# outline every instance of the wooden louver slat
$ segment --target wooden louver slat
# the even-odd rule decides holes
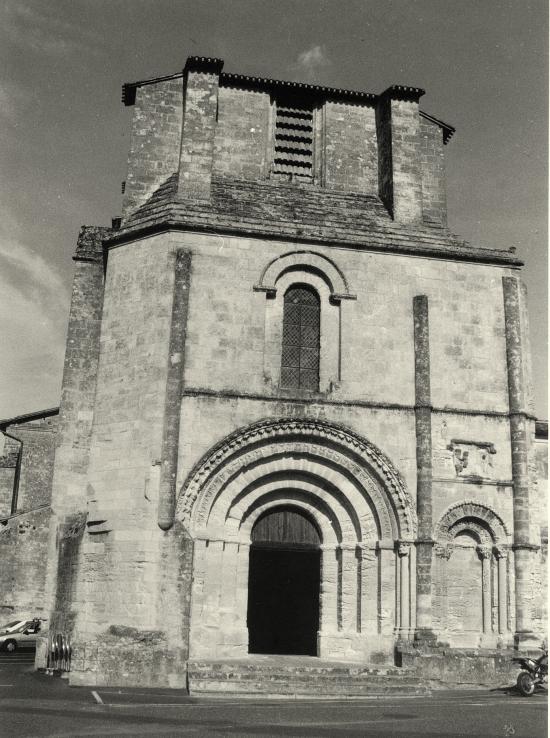
[[[275,174],[282,174],[291,179],[295,177],[312,181],[313,175],[313,109],[284,106],[278,105],[276,110],[274,156],[272,170]]]

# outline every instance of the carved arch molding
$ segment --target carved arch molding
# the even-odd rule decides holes
[[[371,542],[375,539],[414,539],[416,534],[415,506],[402,478],[389,459],[373,444],[344,426],[320,420],[288,418],[262,420],[232,433],[204,455],[191,472],[180,491],[177,503],[176,515],[193,536],[240,541],[246,540],[255,519],[271,506],[280,505],[286,494],[294,506],[308,512],[318,523],[326,543],[358,543]]]
[[[443,514],[436,527],[435,536],[437,540],[446,543],[451,543],[458,532],[469,530],[479,535],[481,544],[482,539],[487,539],[487,543],[492,544],[507,543],[510,538],[510,532],[501,517],[489,507],[474,501],[467,501],[453,505]]]

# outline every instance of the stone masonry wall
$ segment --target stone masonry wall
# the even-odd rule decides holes
[[[6,436],[0,433],[0,442],[3,446],[0,452],[0,518],[10,515],[12,507],[12,503],[16,478],[17,465],[19,457],[20,445],[17,441]]]
[[[128,158],[128,166],[123,204],[123,218],[137,208],[163,184],[169,176],[178,170],[180,149],[183,105],[183,92],[181,79],[175,79],[142,86],[137,88]]]
[[[71,638],[73,618],[70,596],[73,592],[67,581],[68,572],[78,567],[78,546],[64,547],[62,543],[67,530],[71,530],[75,519],[86,518],[88,513],[86,493],[86,478],[93,411],[103,297],[103,278],[104,266],[102,240],[111,229],[97,227],[82,227],[79,233],[75,257],[75,266],[62,385],[59,421],[52,486],[52,515],[47,553],[48,559],[45,599],[49,617],[48,625],[52,634],[62,633]],[[47,630],[37,644],[37,665],[46,667]],[[65,553],[70,550],[72,560],[69,567],[66,562],[66,555],[61,555],[61,547]],[[60,597],[59,592],[64,592],[66,596]]]
[[[50,417],[42,418],[29,422],[17,423],[7,427],[8,432],[22,443],[21,466],[17,499],[17,511],[28,511],[50,503],[54,456],[57,426],[57,414]]]
[[[17,420],[3,427],[13,438],[5,436],[4,455],[0,458],[5,465],[0,470],[5,507],[0,512],[0,618],[7,619],[14,617],[32,617],[46,614],[47,609],[44,597],[47,565],[48,538],[50,522],[50,507],[54,454],[58,418],[56,412],[50,411],[43,416]],[[19,453],[21,458],[18,486],[16,482],[15,466]],[[13,499],[16,493],[16,511],[11,513]]]
[[[291,250],[288,243],[181,233],[148,238],[112,249],[109,256],[87,494],[94,520],[103,521],[96,534],[90,526],[82,541],[82,568],[74,609],[78,614],[75,632],[84,649],[74,683],[118,678],[132,682],[131,652],[141,638],[149,639],[156,666],[174,684],[187,649],[182,636],[180,614],[189,594],[190,549],[178,553],[181,539],[173,529],[163,534],[156,525],[159,473],[173,286],[173,252],[180,247],[192,253],[177,488],[200,457],[227,434],[262,417],[306,415],[344,423],[380,447],[396,465],[414,497],[416,473],[415,445],[412,300],[415,294],[427,294],[430,312],[434,415],[433,432],[437,498],[434,504],[434,522],[454,503],[472,501],[498,509],[506,525],[511,526],[510,466],[506,384],[502,316],[501,268],[448,261],[362,253],[344,249],[321,247],[315,250],[333,261],[348,281],[355,300],[342,300],[339,307],[322,304],[321,311],[341,310],[341,342],[329,324],[323,345],[340,347],[341,380],[317,395],[297,396],[278,389],[278,381],[266,380],[266,312],[274,302],[255,288],[267,263]],[[459,479],[451,446],[453,438],[493,445],[496,450],[485,479]],[[85,655],[106,637],[120,657],[120,669]],[[280,284],[310,278],[298,266],[283,275]],[[160,657],[175,648],[172,666]]]
[[[321,161],[324,166],[324,184],[327,188],[372,194],[378,194],[378,143],[376,135],[376,122],[374,106],[367,106],[342,103],[327,102],[324,107],[323,131],[324,135],[324,145],[321,155]]]
[[[183,686],[185,677],[186,639],[184,625],[192,552],[185,536],[175,528],[164,534],[157,525],[160,471],[174,277],[173,241],[169,238],[155,249],[149,240],[110,251],[101,332],[98,376],[87,481],[88,527],[81,544],[81,561],[73,608],[77,614],[74,639],[76,643],[73,683],[139,683],[152,685],[160,683]],[[109,646],[98,651],[98,643]]]
[[[0,620],[5,621],[15,618],[20,618],[43,616],[47,617],[48,611],[44,598],[47,563],[48,536],[50,524],[50,509],[45,507],[34,511],[18,514],[0,522]]]
[[[263,179],[267,174],[270,161],[268,143],[270,127],[270,95],[266,92],[247,90],[238,90],[223,87],[219,88],[218,108],[218,117],[215,136],[213,170],[223,176],[253,180]]]
[[[443,132],[438,125],[422,117],[420,117],[420,152],[422,183],[422,202],[423,218],[425,222],[443,226],[447,226],[447,212]]]
[[[333,387],[326,399],[414,404],[412,311],[412,299],[415,294],[426,294],[430,302],[432,386],[433,402],[436,407],[455,407],[459,409],[507,412],[507,393],[501,279],[502,270],[488,266],[360,252],[346,249],[319,247],[313,250],[333,260],[349,281],[350,292],[357,294],[357,300],[342,301],[341,384]],[[216,391],[268,392],[278,396],[264,376],[264,338],[266,311],[271,304],[264,294],[253,290],[265,268],[274,258],[293,251],[293,245],[268,240],[257,242],[252,239],[184,234],[174,234],[172,238],[193,251],[193,273],[190,297],[185,385]],[[150,240],[160,245],[163,236]],[[337,342],[337,335],[326,339]]]
[[[393,195],[392,210],[393,217],[396,221],[406,223],[422,222],[422,192],[420,146],[420,126],[418,100],[390,99],[388,103],[391,109],[392,167],[393,171],[392,178]]]

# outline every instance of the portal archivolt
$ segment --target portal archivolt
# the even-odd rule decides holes
[[[216,657],[244,655],[248,652],[247,608],[250,543],[255,523],[272,510],[290,507],[313,522],[321,537],[321,591],[317,655],[345,658],[367,655],[366,650],[380,648],[382,640],[392,637],[396,627],[408,633],[411,627],[411,580],[413,548],[407,544],[414,539],[416,522],[412,503],[402,479],[389,460],[373,445],[346,428],[321,421],[282,419],[261,421],[228,437],[201,460],[189,477],[179,497],[177,515],[195,540],[195,553],[192,619],[194,657]]]

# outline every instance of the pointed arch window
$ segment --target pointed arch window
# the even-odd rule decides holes
[[[281,374],[281,388],[319,390],[320,323],[320,300],[316,291],[307,285],[303,284],[291,285],[284,297],[283,328]]]

